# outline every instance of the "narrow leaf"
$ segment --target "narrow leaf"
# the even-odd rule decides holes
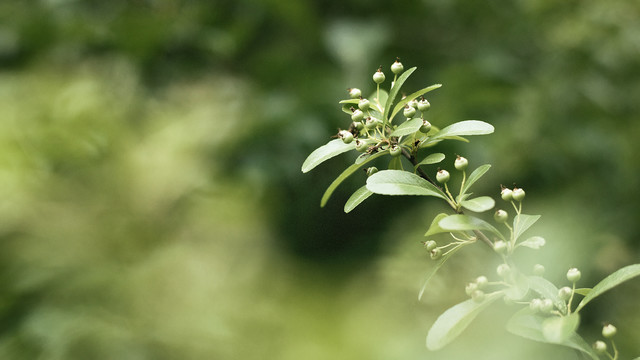
[[[425,234],[423,235],[425,236],[429,236],[445,232],[448,232],[448,230],[443,229],[439,226],[438,222],[449,215],[445,213],[439,213],[433,220],[429,228]]]
[[[464,243],[457,246],[453,249],[449,251],[443,256],[439,260],[437,264],[431,269],[426,277],[423,285],[419,293],[418,300],[422,300],[421,299],[426,289],[427,285],[430,280],[444,264],[449,258],[463,247],[471,243]]]
[[[555,316],[546,318],[542,323],[542,332],[546,342],[562,344],[574,334],[579,324],[580,318],[579,314],[574,313],[570,315],[559,317]]]
[[[388,153],[388,151],[385,151],[374,154],[361,163],[357,163],[350,166],[341,173],[330,185],[325,192],[321,200],[321,207],[324,207],[332,194],[339,185],[347,178],[356,171],[362,167],[367,163],[371,161]]]
[[[460,231],[483,230],[489,231],[503,240],[505,239],[501,232],[494,227],[490,224],[483,220],[478,218],[466,215],[452,215],[442,219],[439,223],[440,227],[446,230],[451,231]]]
[[[385,195],[414,195],[433,196],[446,199],[441,190],[426,180],[412,173],[399,170],[384,170],[376,173],[367,179],[367,188],[374,193]]]
[[[384,107],[383,120],[385,121],[390,120],[388,117],[390,110],[392,104],[400,89],[404,83],[408,78],[416,69],[416,67],[412,67],[401,74],[396,80],[393,86],[390,91],[389,95],[385,103]]]
[[[491,198],[487,196],[479,197],[467,200],[462,201],[461,204],[463,207],[471,211],[478,212],[483,212],[492,209],[495,205],[495,201]]]
[[[344,213],[348,213],[373,194],[373,193],[367,190],[366,186],[362,186],[362,187],[352,194],[352,195],[347,201],[344,208]]]
[[[458,122],[448,126],[442,129],[436,134],[432,138],[432,140],[436,140],[446,138],[444,137],[458,136],[481,135],[493,133],[494,129],[492,125],[482,121],[474,120],[466,120],[464,121]]]
[[[419,118],[416,118],[406,121],[398,126],[389,136],[398,136],[398,137],[412,134],[418,131],[422,125],[423,119]]]
[[[574,290],[574,292],[578,294],[583,296],[587,296],[592,290],[592,288],[579,288]]]
[[[477,168],[469,175],[461,192],[461,194],[465,194],[475,182],[476,182],[490,169],[491,165],[489,164],[484,164],[486,165],[482,165]]]
[[[492,303],[503,296],[503,292],[496,292],[488,294],[483,302],[477,302],[472,299],[469,299],[450,308],[440,315],[429,331],[427,336],[426,343],[428,349],[434,351],[442,348],[455,339],[475,318],[479,313],[485,309]]]
[[[358,104],[360,100],[361,99],[347,99],[339,101],[339,104]]]
[[[345,144],[341,139],[333,139],[326,144],[318,148],[311,153],[304,162],[302,166],[302,172],[304,173],[308,172],[317,166],[321,163],[331,158],[353,149],[355,149],[355,141],[349,144]]]
[[[535,341],[546,343],[552,343],[544,337],[542,329],[545,318],[536,314],[532,314],[530,309],[526,307],[514,314],[508,322],[506,328],[512,334]],[[598,360],[600,359],[589,344],[584,341],[584,339],[574,332],[574,333],[562,342],[554,344],[561,345],[578,350],[589,356],[592,360]]]
[[[640,275],[640,264],[633,264],[620,269],[608,276],[596,285],[582,300],[577,307],[576,312],[580,311],[585,305],[598,296],[616,286],[635,277]]]
[[[567,307],[565,302],[558,297],[558,288],[552,283],[546,279],[542,277],[538,276],[528,276],[529,285],[530,289],[534,291],[540,295],[544,298],[551,300],[556,308],[564,314],[567,312]]]
[[[426,93],[441,87],[443,84],[435,84],[417,91],[409,95],[397,103],[389,119],[393,119],[397,113],[401,111],[410,101]]]
[[[534,236],[516,245],[517,246],[523,246],[534,249],[539,249],[544,246],[546,242],[544,238],[538,236]]]
[[[521,214],[515,216],[513,222],[514,235],[516,242],[519,237],[537,221],[540,217],[540,215],[531,215]]]
[[[416,170],[418,166],[423,165],[435,164],[440,162],[445,159],[445,155],[441,153],[432,153],[427,156],[414,167]]]

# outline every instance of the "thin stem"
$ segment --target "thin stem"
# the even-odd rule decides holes
[[[619,355],[618,350],[613,339],[611,339],[611,343],[614,351],[614,355],[612,359],[613,360],[617,360]]]
[[[424,178],[426,180],[433,185],[437,186],[435,182],[421,169],[418,165],[417,159],[405,149],[403,149],[402,154],[413,164],[417,171],[420,177]]]
[[[572,292],[570,297],[568,301],[567,308],[567,315],[570,315],[571,313],[571,307],[573,298],[575,293],[575,288],[576,284],[574,281],[572,287]]]

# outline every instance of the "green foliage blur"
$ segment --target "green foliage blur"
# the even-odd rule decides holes
[[[479,244],[443,268],[420,303],[416,299],[423,277],[433,264],[419,242],[432,217],[442,209],[426,199],[373,197],[349,215],[342,212],[343,201],[365,181],[361,173],[340,187],[325,209],[318,206],[323,191],[353,158],[335,159],[304,176],[299,170],[305,156],[350,122],[337,104],[350,86],[373,91],[371,75],[380,64],[386,69],[398,55],[406,67],[419,66],[406,88],[445,84],[429,96],[431,122],[439,126],[466,119],[481,119],[496,126],[495,134],[440,148],[452,163],[456,153],[468,157],[472,167],[489,162],[494,167],[475,191],[498,198],[499,183],[526,188],[525,212],[543,215],[537,232],[547,238],[547,248],[533,255],[560,281],[569,267],[580,267],[586,288],[621,266],[640,261],[639,143],[640,127],[640,3],[632,1],[470,0],[377,1],[173,0],[27,0],[0,3],[0,359],[441,359],[567,359],[577,355],[565,350],[512,337],[502,329],[509,307],[495,306],[449,348],[430,354],[423,343],[428,328],[443,309],[465,299],[464,284],[479,275],[495,276],[496,259]],[[639,283],[635,280],[590,304],[580,329],[589,341],[596,341],[602,321],[614,323],[619,331],[617,343],[625,359],[640,355]]]

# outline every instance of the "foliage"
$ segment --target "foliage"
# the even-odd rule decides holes
[[[483,274],[466,286],[466,293],[471,298],[450,308],[440,315],[428,332],[426,343],[430,350],[441,349],[460,335],[476,316],[494,302],[501,299],[508,303],[525,305],[508,320],[506,328],[511,333],[531,340],[560,345],[577,350],[586,357],[598,360],[601,355],[617,360],[619,356],[613,337],[617,331],[611,324],[603,327],[603,336],[612,342],[613,353],[608,352],[602,341],[595,342],[593,348],[577,333],[580,320],[580,312],[590,301],[624,282],[640,275],[640,264],[630,265],[618,270],[591,288],[576,289],[576,283],[581,279],[581,272],[575,268],[570,268],[565,277],[573,286],[559,288],[543,277],[544,267],[537,263],[532,274],[526,274],[518,263],[515,253],[521,247],[539,250],[547,241],[541,236],[522,237],[540,219],[541,215],[530,215],[522,212],[525,191],[521,188],[502,188],[500,198],[511,205],[515,215],[510,223],[506,211],[498,208],[493,217],[494,225],[476,215],[464,214],[465,209],[480,214],[494,208],[496,202],[489,196],[472,197],[471,187],[490,169],[489,163],[478,167],[467,176],[468,159],[458,155],[454,163],[455,170],[463,175],[456,195],[450,190],[451,176],[447,170],[438,169],[434,181],[421,166],[439,163],[446,158],[443,154],[431,151],[432,147],[445,140],[469,141],[463,136],[491,134],[495,129],[490,124],[475,120],[462,121],[440,128],[432,126],[425,116],[432,105],[422,96],[442,85],[432,85],[395,101],[404,83],[416,68],[404,70],[398,59],[391,66],[394,77],[388,94],[379,87],[386,80],[381,68],[374,73],[373,79],[377,87],[370,100],[362,97],[360,89],[348,89],[352,98],[340,101],[343,111],[352,116],[349,131],[339,130],[336,139],[312,152],[302,165],[302,171],[306,173],[325,161],[349,151],[361,152],[354,164],[347,168],[327,189],[321,203],[323,207],[336,187],[356,170],[375,158],[388,157],[388,169],[380,171],[375,167],[368,167],[366,185],[358,189],[347,202],[344,212],[349,212],[373,194],[427,196],[443,200],[450,206],[453,214],[442,213],[435,217],[425,235],[429,238],[447,232],[453,239],[443,246],[431,239],[424,243],[432,259],[439,261],[430,273],[420,293],[421,297],[428,282],[452,255],[465,246],[481,241],[492,249],[502,260],[496,271],[499,278],[491,281]],[[585,296],[577,306],[573,306],[574,296]],[[404,170],[403,158],[412,165]],[[497,228],[504,227],[504,232]]]

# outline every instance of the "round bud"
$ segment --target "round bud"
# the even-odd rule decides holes
[[[600,340],[598,340],[593,344],[593,348],[596,353],[599,354],[603,354],[607,352],[607,347],[606,343]]]
[[[494,214],[494,220],[499,223],[505,223],[508,219],[508,214],[506,211],[499,209]]]
[[[414,99],[410,101],[409,101],[407,105],[414,108],[414,109],[417,108],[418,102],[418,101]]]
[[[409,118],[413,117],[416,113],[416,109],[408,105],[404,107],[403,115],[408,118]]]
[[[468,161],[466,158],[459,156],[458,155],[456,159],[454,162],[454,166],[457,170],[461,171],[465,170],[468,166]]]
[[[346,144],[348,144],[352,142],[354,138],[352,133],[346,130],[342,130],[338,132],[338,137],[342,139],[342,141]]]
[[[436,180],[440,183],[446,183],[449,181],[450,177],[450,176],[449,172],[443,169],[441,170],[439,170],[436,175]]]
[[[378,69],[373,75],[373,80],[376,84],[380,84],[384,82],[385,80],[385,76],[381,69]]]
[[[377,167],[370,167],[366,169],[366,172],[367,176],[370,176],[378,172],[378,171]]]
[[[529,306],[531,310],[536,311],[536,312],[541,311],[542,304],[542,300],[537,298],[530,300]]]
[[[535,264],[533,268],[533,274],[537,276],[541,276],[544,275],[545,271],[545,267],[543,265],[539,264]]]
[[[362,120],[364,117],[364,112],[359,109],[355,109],[352,113],[351,118],[354,122],[358,122]]]
[[[476,303],[480,303],[484,301],[486,297],[484,292],[481,290],[476,290],[471,293],[471,297]]]
[[[436,248],[430,251],[430,255],[431,259],[435,260],[439,259],[442,255],[442,251],[440,248]]]
[[[353,122],[351,125],[351,126],[359,131],[363,129],[364,127],[364,123],[363,125],[362,121],[358,121],[360,122]]]
[[[397,75],[403,72],[404,68],[402,64],[399,60],[396,60],[391,66],[391,71],[395,74]]]
[[[358,108],[363,111],[369,110],[370,104],[369,100],[365,99],[360,99],[360,101],[358,103]]]
[[[561,288],[558,291],[558,296],[561,300],[565,301],[569,299],[571,297],[573,290],[569,287],[566,286]]]
[[[603,326],[602,333],[603,337],[608,339],[611,338],[616,335],[617,331],[616,327],[615,326],[610,324],[607,324]]]
[[[430,241],[425,242],[425,244],[424,244],[427,251],[431,252],[433,250],[437,247],[437,245],[436,241],[432,240],[428,240]]]
[[[567,274],[567,278],[570,282],[574,283],[580,280],[581,276],[581,272],[576,268],[572,268],[568,270]]]
[[[431,125],[427,120],[423,120],[423,123],[419,130],[422,133],[426,134],[430,131],[432,126]]]
[[[361,97],[361,93],[360,89],[356,88],[352,88],[348,89],[348,90],[350,98],[355,99],[357,99]]]
[[[525,196],[525,192],[523,189],[519,188],[514,188],[512,193],[512,197],[514,201],[515,200],[519,202],[523,200]]]
[[[504,254],[507,250],[508,246],[506,242],[502,240],[499,240],[494,243],[494,251],[495,251],[499,254]]]
[[[395,157],[400,156],[402,153],[402,148],[396,144],[392,144],[390,148],[390,154]]]
[[[500,264],[497,268],[497,273],[499,276],[504,278],[510,274],[511,270],[508,264]]]
[[[365,140],[360,139],[356,139],[355,146],[356,144],[356,150],[360,152],[365,152],[367,151],[369,147],[369,143]]]
[[[480,276],[476,278],[476,282],[479,289],[483,289],[488,283],[488,278],[485,276]]]
[[[430,103],[425,99],[423,99],[418,102],[418,110],[420,110],[422,112],[428,111],[430,108]]]
[[[501,198],[505,201],[509,202],[512,201],[513,197],[512,198],[513,191],[510,189],[506,188],[502,188],[501,193]]]
[[[378,119],[374,117],[367,117],[367,118],[365,121],[365,127],[369,130],[371,130],[375,128],[380,124],[382,123],[381,120]]]
[[[473,292],[478,290],[478,284],[474,282],[470,282],[472,283],[468,283],[465,287],[465,293],[470,297]]]
[[[540,308],[541,312],[548,313],[552,311],[554,307],[553,302],[552,300],[548,299],[543,299],[541,303]]]

